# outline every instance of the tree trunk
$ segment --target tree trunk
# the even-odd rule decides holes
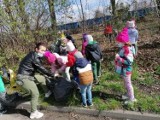
[[[84,13],[82,3],[82,1],[80,0],[81,8],[83,20],[82,21],[83,26],[82,31],[83,32],[84,32],[84,28],[85,24],[84,21],[85,17],[84,19]]]
[[[160,11],[160,0],[156,0],[158,10]]]
[[[112,8],[112,15],[115,16],[116,14],[116,1],[114,0],[110,0]]]
[[[48,4],[50,13],[51,21],[51,27],[54,32],[56,32],[56,25],[57,27],[56,21],[56,17],[54,5],[55,0],[48,0]]]

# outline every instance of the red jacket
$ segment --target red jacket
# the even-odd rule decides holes
[[[74,56],[72,54],[68,54],[68,63],[67,61],[66,66],[71,67],[75,64],[76,60]]]
[[[107,25],[104,31],[104,34],[110,34],[108,33],[112,34],[113,30],[112,31],[112,26],[111,25]]]

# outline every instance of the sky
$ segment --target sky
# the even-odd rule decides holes
[[[97,9],[101,11],[101,12],[106,14],[107,15],[109,15],[109,11],[105,12],[104,12],[105,10],[105,8],[109,7],[110,3],[110,0],[81,0],[82,2],[83,9],[86,17],[88,19],[94,18],[95,14],[95,12]],[[73,14],[71,14],[67,16],[72,16],[72,19],[64,15],[65,16],[61,15],[61,16],[57,14],[58,21],[56,22],[62,23],[66,23],[79,21],[80,19],[81,9],[80,0],[71,0],[69,1],[73,4],[71,4],[71,9],[72,7],[71,12]],[[121,0],[116,0],[116,2],[117,4],[117,1],[119,2],[123,2],[124,4],[126,3],[130,3],[131,0]],[[63,17],[63,21],[62,19]]]

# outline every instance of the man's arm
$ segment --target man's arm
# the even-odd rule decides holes
[[[43,66],[38,58],[35,58],[35,60],[33,60],[33,63],[38,70],[43,74],[50,76],[54,75]]]

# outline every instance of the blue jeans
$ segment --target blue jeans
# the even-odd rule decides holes
[[[92,93],[91,88],[92,90],[92,84],[88,84],[90,85],[80,85],[81,91],[81,93],[83,105],[87,105],[87,101],[90,106],[92,103]],[[88,96],[88,101],[87,99]]]

